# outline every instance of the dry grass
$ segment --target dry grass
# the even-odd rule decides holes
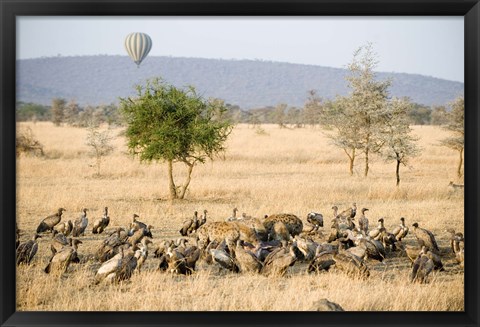
[[[444,253],[445,272],[437,273],[429,285],[412,285],[408,282],[409,264],[405,257],[393,257],[384,265],[368,261],[372,274],[368,281],[353,280],[336,271],[318,275],[308,275],[304,264],[295,265],[284,278],[266,278],[262,276],[241,275],[219,272],[217,267],[201,264],[198,273],[193,276],[173,276],[155,271],[158,259],[149,258],[143,270],[128,282],[118,285],[92,285],[93,276],[99,264],[89,259],[104,237],[92,235],[90,227],[78,251],[85,262],[71,267],[68,273],[60,277],[46,275],[43,271],[50,257],[49,237],[40,239],[39,252],[30,267],[20,266],[17,271],[17,310],[309,310],[315,300],[325,297],[340,304],[347,310],[411,310],[460,311],[464,309],[463,272],[447,252],[448,244],[445,228],[451,226],[460,232],[464,229],[463,192],[452,193],[446,185],[454,179],[457,154],[436,145],[445,132],[435,127],[415,127],[415,133],[420,135],[423,154],[411,161],[411,167],[402,167],[402,179],[400,188],[395,188],[394,163],[386,164],[379,158],[374,161],[368,178],[362,178],[363,164],[358,159],[354,177],[349,176],[345,154],[330,145],[320,129],[280,129],[276,126],[263,126],[267,134],[260,134],[244,125],[237,126],[230,138],[224,158],[195,168],[186,200],[172,203],[166,200],[168,193],[165,164],[143,165],[126,154],[125,142],[120,129],[113,130],[115,150],[104,162],[101,177],[95,177],[94,159],[85,143],[87,131],[82,128],[54,127],[51,123],[20,124],[31,128],[36,138],[44,145],[45,158],[22,156],[17,160],[17,219],[23,240],[29,239],[42,218],[62,207],[67,209],[63,219],[76,219],[82,207],[90,208],[90,219],[100,217],[104,206],[109,206],[112,223],[106,231],[129,224],[133,212],[139,214],[141,220],[154,226],[154,240],[177,237],[180,224],[196,210],[208,209],[211,220],[223,220],[230,215],[233,207],[254,216],[283,212],[293,213],[305,220],[308,211],[318,211],[330,218],[333,203],[344,209],[355,201],[359,207],[367,207],[371,223],[384,216],[387,229],[393,228],[403,215],[409,225],[415,221],[434,232]],[[179,178],[184,177],[183,167],[179,165],[176,172]],[[415,244],[414,236],[408,235],[406,244]]]

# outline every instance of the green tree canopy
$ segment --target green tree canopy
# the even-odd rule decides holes
[[[196,163],[204,163],[208,158],[213,160],[216,155],[225,150],[225,142],[232,128],[232,123],[222,118],[227,109],[222,101],[207,101],[197,94],[193,86],[183,90],[168,84],[159,79],[147,80],[145,86],[137,85],[137,97],[120,98],[120,107],[127,126],[126,135],[130,152],[138,156],[142,162],[163,161],[168,162],[169,190],[171,199],[183,198],[190,182],[192,170]],[[173,178],[173,162],[182,162],[188,167],[187,179],[182,187],[177,188]]]

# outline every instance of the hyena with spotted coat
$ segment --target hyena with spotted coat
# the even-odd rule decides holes
[[[291,237],[298,235],[302,232],[303,228],[303,224],[302,220],[295,215],[282,213],[280,214],[275,214],[271,215],[264,219],[263,224],[268,234],[272,235],[277,234],[274,228],[277,229],[279,225],[283,227],[282,225],[276,223],[283,223],[289,232]]]

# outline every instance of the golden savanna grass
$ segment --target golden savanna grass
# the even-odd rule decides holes
[[[341,305],[345,310],[460,311],[464,309],[464,275],[449,251],[448,235],[444,231],[448,226],[463,233],[464,223],[464,191],[454,192],[447,187],[450,180],[455,181],[456,153],[436,144],[448,134],[439,128],[430,126],[414,127],[414,133],[420,137],[421,155],[411,161],[409,167],[401,167],[401,186],[395,187],[395,163],[385,163],[379,158],[374,158],[368,178],[364,178],[361,157],[356,163],[354,176],[349,176],[346,155],[332,145],[319,128],[281,129],[274,125],[263,125],[264,133],[245,125],[236,126],[229,139],[224,157],[194,168],[191,185],[184,201],[168,202],[167,168],[165,164],[140,164],[138,160],[128,155],[121,128],[111,129],[115,151],[104,160],[100,177],[96,176],[95,160],[85,142],[87,133],[85,129],[66,127],[55,127],[50,123],[20,123],[18,128],[31,127],[36,138],[44,145],[45,154],[43,158],[24,155],[17,159],[17,221],[22,233],[22,241],[31,238],[40,220],[62,207],[67,209],[63,219],[77,219],[83,206],[89,208],[90,221],[101,216],[103,207],[109,206],[111,222],[107,232],[118,226],[127,226],[136,212],[140,220],[153,225],[154,241],[179,237],[178,231],[183,221],[195,211],[209,210],[209,221],[220,221],[230,216],[233,208],[256,217],[282,212],[293,213],[306,221],[306,214],[311,211],[322,212],[326,218],[324,233],[328,235],[332,204],[344,209],[356,202],[360,208],[367,207],[371,226],[382,216],[388,230],[397,225],[401,216],[405,217],[408,225],[417,222],[434,233],[441,248],[446,271],[433,274],[429,285],[409,284],[410,263],[399,251],[383,264],[367,260],[372,274],[367,281],[354,280],[337,271],[320,274],[307,274],[305,264],[295,264],[284,277],[278,278],[228,273],[201,262],[197,273],[192,276],[174,276],[156,271],[158,260],[150,256],[144,268],[129,281],[116,285],[93,285],[93,276],[100,265],[91,258],[105,235],[93,235],[89,226],[78,250],[83,263],[72,265],[67,273],[57,278],[42,272],[50,257],[50,236],[39,239],[39,250],[31,266],[20,266],[17,270],[17,310],[24,310],[269,310],[310,310],[315,299],[326,298]],[[185,178],[185,168],[179,165],[174,167],[177,180]],[[416,244],[415,237],[410,234],[404,243]]]

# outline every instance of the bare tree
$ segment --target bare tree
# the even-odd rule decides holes
[[[459,96],[454,101],[449,104],[451,108],[450,112],[447,115],[448,122],[444,127],[444,129],[450,132],[451,136],[440,141],[440,144],[454,150],[458,151],[459,157],[457,168],[457,177],[461,178],[463,174],[462,169],[463,164],[464,142],[464,96]]]
[[[400,183],[400,165],[408,166],[407,165],[410,158],[416,156],[420,153],[420,149],[416,144],[419,138],[411,134],[412,131],[409,125],[409,120],[408,113],[411,109],[412,103],[406,99],[400,99],[394,98],[389,103],[388,109],[389,108],[382,134],[383,141],[384,145],[382,149],[382,153],[386,162],[395,161],[396,165],[396,186],[398,187]]]
[[[92,124],[88,128],[88,132],[87,137],[86,144],[91,147],[92,152],[95,156],[96,160],[95,166],[97,170],[97,176],[100,176],[100,170],[102,161],[104,157],[111,153],[114,149],[113,145],[110,144],[113,138],[110,134],[110,130],[100,131],[99,127]]]

